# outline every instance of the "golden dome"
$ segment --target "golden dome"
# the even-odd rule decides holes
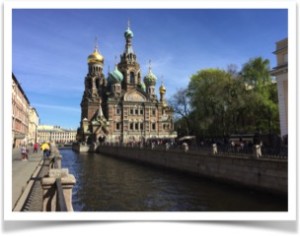
[[[88,56],[88,63],[91,64],[96,64],[98,63],[103,64],[104,60],[104,57],[99,53],[97,48],[95,48],[94,52]]]
[[[166,89],[164,85],[163,84],[159,87],[159,91],[161,94],[165,94],[166,93]]]

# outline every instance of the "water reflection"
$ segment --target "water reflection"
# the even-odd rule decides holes
[[[280,198],[248,190],[243,190],[216,183],[205,179],[197,178],[161,169],[154,168],[98,154],[89,153],[85,154],[78,154],[69,149],[62,149],[61,153],[63,157],[62,166],[68,168],[70,172],[76,177],[77,182],[73,190],[73,207],[75,211],[287,211],[287,199]]]

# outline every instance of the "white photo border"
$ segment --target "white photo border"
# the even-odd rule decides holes
[[[9,159],[3,162],[4,170],[4,193],[4,220],[8,221],[13,220],[25,221],[32,220],[68,220],[93,221],[91,220],[119,221],[123,220],[134,221],[189,221],[196,220],[225,221],[223,220],[234,221],[274,220],[296,220],[296,214],[297,210],[296,206],[297,192],[296,186],[297,158],[296,150],[297,146],[296,114],[296,110],[292,110],[297,102],[296,97],[296,58],[296,2],[292,1],[192,1],[172,1],[172,7],[170,8],[170,1],[165,0],[155,1],[114,0],[106,1],[73,1],[71,5],[69,1],[61,1],[57,2],[53,1],[8,1],[4,3],[4,84],[4,103],[5,107],[4,128],[5,141],[3,143],[4,155]],[[12,212],[12,165],[10,159],[12,155],[11,146],[12,137],[11,132],[11,83],[10,79],[12,74],[12,13],[13,9],[48,9],[46,8],[57,9],[145,9],[149,8],[154,9],[216,9],[288,9],[288,36],[289,44],[288,49],[289,65],[288,78],[290,79],[288,84],[289,96],[289,113],[288,122],[289,126],[288,177],[288,212],[111,212],[72,212],[66,213]]]

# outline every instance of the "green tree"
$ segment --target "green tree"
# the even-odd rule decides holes
[[[181,89],[172,97],[171,104],[177,114],[177,124],[183,134],[185,127],[187,132],[192,132],[199,137],[219,137],[237,133],[255,133],[258,129],[264,133],[278,133],[279,129],[278,117],[278,111],[277,88],[271,78],[270,73],[269,61],[259,57],[254,59],[250,59],[242,68],[240,73],[235,65],[229,65],[227,71],[214,68],[200,70],[195,74],[191,78],[187,89]]]
[[[188,88],[188,94],[191,100],[191,106],[193,111],[192,115],[195,127],[195,131],[203,136],[219,136],[227,133],[228,119],[228,110],[230,110],[231,99],[235,94],[231,87],[231,75],[224,70],[216,69],[205,69],[200,71],[196,74],[192,76]]]
[[[254,119],[256,128],[264,133],[278,133],[279,128],[278,118],[279,120],[278,111],[277,88],[271,77],[270,72],[269,60],[258,57],[259,58],[250,59],[243,67],[241,72],[241,76],[243,80],[249,87],[249,92],[251,101],[249,109],[255,115]]]

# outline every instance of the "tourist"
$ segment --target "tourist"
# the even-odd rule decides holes
[[[22,161],[27,161],[28,159],[28,153],[27,149],[25,145],[22,145],[21,149]]]
[[[189,148],[188,144],[187,144],[185,141],[182,145],[184,152],[188,152]]]
[[[38,152],[38,148],[39,146],[37,142],[36,144],[35,142],[34,146],[33,150],[34,148],[33,152],[36,153]]]
[[[217,150],[217,145],[218,144],[214,143],[212,145],[212,154],[215,155],[218,153]]]
[[[50,154],[50,148],[49,144],[44,142],[41,146],[41,150],[43,151],[43,157],[44,159],[48,158],[48,157]]]
[[[168,151],[170,147],[170,146],[169,142],[166,142],[165,145],[165,150]]]

